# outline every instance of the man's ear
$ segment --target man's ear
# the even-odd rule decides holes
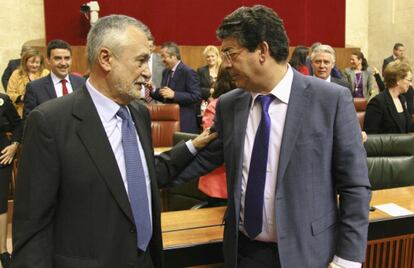
[[[265,41],[264,41],[259,44],[257,49],[259,52],[259,60],[262,64],[264,62],[267,56],[270,56],[270,51],[268,43]]]
[[[102,69],[108,72],[110,72],[112,68],[113,53],[107,48],[103,47],[99,49],[97,57],[98,62]]]

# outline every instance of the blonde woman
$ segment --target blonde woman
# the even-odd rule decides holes
[[[24,95],[26,90],[26,86],[29,82],[45,76],[49,74],[49,71],[45,68],[43,55],[39,51],[35,49],[29,49],[23,54],[20,67],[12,73],[8,85],[7,89],[7,93],[11,99],[17,110],[18,114],[22,117],[23,109],[23,103]]]
[[[197,69],[197,73],[199,77],[200,84],[200,88],[203,100],[207,101],[211,95],[213,91],[212,85],[216,81],[220,66],[221,62],[221,59],[218,48],[210,45],[205,48],[203,52],[207,65]]]

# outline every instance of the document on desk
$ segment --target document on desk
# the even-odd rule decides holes
[[[405,208],[393,203],[385,203],[387,204],[383,204],[374,206],[376,208],[392,216],[403,216],[410,215],[414,214],[414,212],[411,211]]]

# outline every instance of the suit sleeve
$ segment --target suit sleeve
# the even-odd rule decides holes
[[[56,147],[54,136],[51,132],[51,128],[43,114],[40,111],[36,110],[31,113],[28,119],[25,131],[25,136],[17,180],[14,208],[13,227],[13,243],[14,247],[13,256],[13,268],[53,268],[53,229],[54,221],[60,177],[59,156]]]
[[[337,109],[335,117],[334,129],[333,152],[333,167],[332,174],[339,198],[339,209],[338,240],[335,255],[344,259],[357,262],[362,262],[365,257],[365,252],[367,243],[369,204],[371,196],[370,185],[366,160],[366,154],[362,143],[360,130],[355,113],[351,95],[347,92],[343,91],[338,98]]]
[[[8,65],[4,71],[2,77],[2,82],[3,88],[6,92],[7,90],[7,88],[8,82],[12,74],[12,68],[10,64],[10,60],[8,64]]]
[[[29,114],[37,105],[36,96],[34,92],[34,90],[30,82],[26,86],[26,92],[24,98],[23,114],[23,118],[27,118]]]
[[[379,98],[375,97],[368,103],[365,115],[364,124],[364,132],[365,130],[367,134],[374,134],[379,133],[381,132],[381,128],[384,110],[383,107],[380,102]]]
[[[185,80],[184,91],[175,91],[175,93],[174,102],[183,105],[195,103],[201,100],[201,96],[199,82],[198,77],[195,71],[191,69],[185,71],[182,78]]]

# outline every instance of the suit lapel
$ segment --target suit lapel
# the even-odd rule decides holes
[[[238,180],[234,182],[234,192],[235,190],[234,198],[234,202],[236,211],[238,213],[240,204],[241,191],[242,177],[243,155],[247,124],[248,119],[251,105],[252,97],[250,93],[245,91],[241,91],[241,93],[234,101],[234,124],[233,143],[234,145],[233,154],[235,161],[234,163],[236,167],[234,177]]]
[[[48,78],[46,81],[45,89],[47,94],[50,98],[50,99],[54,99],[58,97],[57,96],[56,91],[54,87],[53,81],[50,74],[49,73]]]
[[[310,99],[311,91],[309,85],[305,81],[305,79],[299,77],[294,70],[294,75],[289,101],[283,134],[280,152],[277,180],[277,184],[279,184],[283,178],[288,164],[293,150],[299,134],[301,130],[302,122],[305,117],[305,113],[308,109]]]
[[[128,218],[134,223],[128,198],[122,178],[110,144],[98,114],[90,96],[85,86],[78,91],[76,102],[74,103],[73,112],[74,117],[79,118],[79,123],[77,129],[77,134],[84,145],[101,176],[104,180],[112,194],[114,198]]]
[[[397,111],[392,98],[388,90],[387,89],[385,94],[386,98],[385,98],[387,105],[387,109],[388,109],[394,122],[398,127],[401,132],[405,132],[405,129],[402,127],[400,119]],[[402,103],[404,111],[405,111],[404,103]],[[401,102],[401,99],[400,100]]]

